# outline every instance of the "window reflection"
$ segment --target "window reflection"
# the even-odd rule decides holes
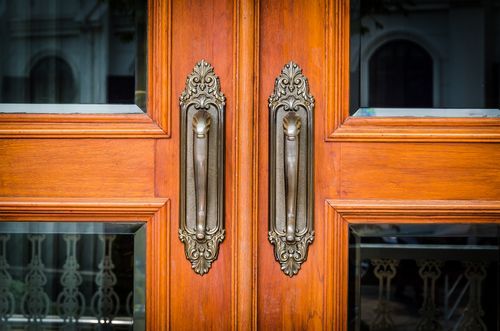
[[[500,289],[499,288],[500,226],[493,224],[389,224],[368,225],[359,224],[350,226],[349,277],[349,330],[481,330],[496,330],[500,322],[498,314]]]
[[[142,223],[87,223],[51,222],[21,223],[0,222],[0,330],[144,330],[145,304],[145,227]]]
[[[436,108],[434,112],[426,112],[433,116],[439,115],[440,108],[500,109],[500,0],[455,1],[451,0],[351,0],[351,114],[359,109],[386,108]],[[364,115],[371,115],[365,111]]]
[[[2,48],[2,61],[0,61],[0,103],[19,103],[136,104],[144,110],[145,106],[146,76],[145,58],[146,46],[146,0],[36,0],[5,0],[0,9],[0,44]]]

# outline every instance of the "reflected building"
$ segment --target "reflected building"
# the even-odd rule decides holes
[[[352,21],[357,23],[351,27],[351,89],[353,104],[351,109],[362,107],[421,108],[499,108],[500,100],[499,86],[500,74],[500,0],[474,1],[432,0],[407,0],[385,1],[352,0]]]
[[[96,103],[127,104],[134,103],[136,99],[144,99],[145,87],[145,5],[143,1],[89,0],[62,0],[40,1],[25,0],[11,1],[1,0],[0,5],[0,41],[2,46],[0,70],[0,102],[5,103]]]

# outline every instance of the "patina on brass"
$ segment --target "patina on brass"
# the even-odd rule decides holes
[[[196,64],[192,73],[188,76],[185,89],[180,97],[181,119],[181,200],[179,238],[184,243],[186,256],[195,272],[202,275],[208,272],[213,262],[218,256],[219,245],[225,238],[223,193],[224,187],[224,116],[225,98],[221,91],[219,80],[210,64],[202,60]]]
[[[284,66],[280,75],[276,78],[274,91],[269,99],[270,121],[270,149],[269,214],[269,240],[274,246],[275,259],[280,263],[282,272],[291,277],[298,273],[303,262],[307,259],[308,247],[314,239],[313,218],[313,117],[314,99],[310,93],[307,79],[298,65],[293,61]]]

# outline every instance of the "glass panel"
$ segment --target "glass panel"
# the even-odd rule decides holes
[[[0,222],[0,330],[60,330],[119,330],[145,330],[145,254],[146,226],[142,223],[100,223]]]
[[[81,113],[118,112],[125,113],[145,111],[146,94],[146,0],[5,0],[0,2],[0,46],[2,50],[2,61],[0,61],[0,104],[0,112],[24,112],[35,113],[48,112]],[[128,104],[128,107],[116,108],[88,106],[84,107],[71,107],[70,104]],[[64,104],[65,107],[39,107],[38,104]]]
[[[492,224],[475,225],[471,224],[350,224],[349,275],[349,330],[498,330],[500,326],[499,303],[500,293],[499,260],[500,226]]]
[[[358,116],[481,117],[500,117],[500,0],[479,0],[467,1],[445,0],[351,0],[351,115]]]

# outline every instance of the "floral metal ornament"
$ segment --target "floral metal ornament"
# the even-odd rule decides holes
[[[269,240],[274,246],[275,260],[280,263],[281,269],[286,275],[292,277],[298,273],[303,262],[307,259],[308,247],[314,240],[313,219],[313,168],[312,164],[313,148],[313,121],[314,97],[310,94],[307,78],[302,74],[302,70],[296,63],[292,62],[285,65],[275,82],[274,93],[269,97],[270,123],[270,139],[269,158],[270,162],[269,203]]]
[[[7,325],[8,320],[13,315],[16,303],[15,302],[15,298],[11,290],[12,277],[8,270],[10,266],[7,261],[7,243],[10,239],[10,235],[6,234],[2,234],[0,237],[0,330],[3,330],[2,325]],[[8,327],[5,328],[7,331]]]
[[[186,257],[191,263],[192,269],[201,276],[207,273],[218,256],[219,244],[225,239],[224,216],[224,117],[225,97],[221,91],[219,79],[214,72],[214,68],[202,59],[195,66],[191,74],[187,77],[185,89],[180,98],[181,122],[181,203],[179,237],[184,244]]]

